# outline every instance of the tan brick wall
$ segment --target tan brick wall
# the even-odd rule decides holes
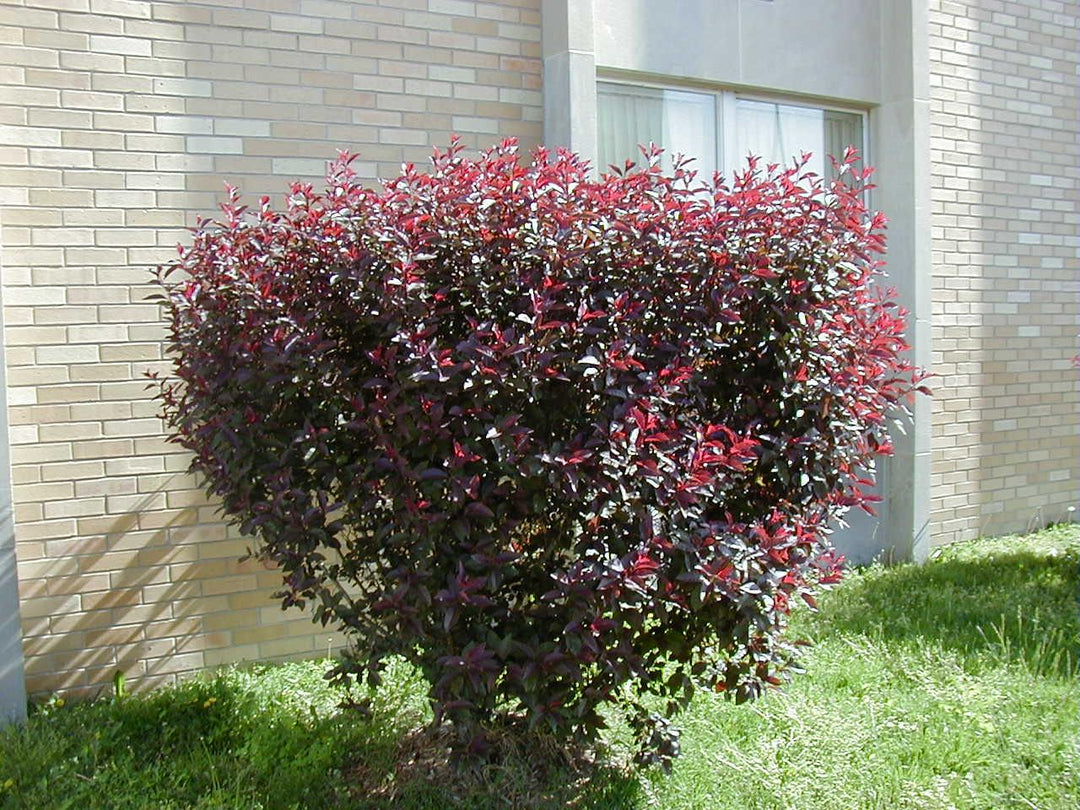
[[[514,134],[528,150],[542,137],[539,0],[216,0],[24,0],[0,0],[0,216],[17,547],[29,689],[95,690],[119,669],[148,685],[222,661],[316,653],[329,639],[300,614],[283,614],[268,597],[281,578],[258,565],[237,562],[245,543],[223,527],[184,470],[188,459],[163,443],[162,427],[141,375],[162,365],[160,310],[144,301],[152,267],[168,258],[198,214],[214,211],[227,179],[252,194],[282,193],[291,177],[319,178],[339,147],[361,152],[360,171],[369,176],[396,174],[403,160],[422,162],[455,131],[473,148]]]
[[[934,384],[932,538],[939,543],[1028,528],[1065,517],[1067,506],[1077,503],[1080,468],[1078,373],[1069,367],[1078,330],[1078,178],[1080,155],[1077,121],[1078,4],[1059,0],[930,0],[933,206],[933,318]]]

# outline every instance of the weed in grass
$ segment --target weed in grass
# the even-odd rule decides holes
[[[1002,663],[1017,661],[1034,677],[1044,677],[1056,674],[1073,675],[1077,673],[1076,645],[1067,628],[1051,624],[1042,620],[1037,609],[1031,618],[1025,620],[1023,608],[1018,606],[1011,622],[1007,616],[1002,615],[997,623],[991,624],[989,635],[981,626],[977,628],[992,656]]]

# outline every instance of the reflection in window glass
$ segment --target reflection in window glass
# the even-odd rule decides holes
[[[758,156],[765,163],[788,164],[803,152],[812,152],[813,156],[808,168],[820,174],[824,165],[824,142],[823,111],[809,108],[789,106],[766,102],[737,99],[736,104],[737,138],[737,150],[741,160],[752,154]]]
[[[863,139],[863,117],[857,114],[834,111],[825,111],[824,115],[825,137],[824,147],[826,156],[832,156],[839,160],[843,157],[845,150],[850,146],[854,146],[859,153],[861,158],[865,156],[865,145]],[[827,164],[827,177],[834,178],[836,174],[829,160]],[[862,159],[855,166],[862,169]]]
[[[813,153],[807,169],[819,175],[833,177],[834,173],[829,156],[842,157],[846,148],[851,145],[862,151],[862,117],[857,114],[829,111],[807,107],[743,99],[737,99],[736,104],[737,149],[741,159],[752,153],[767,163],[789,164],[805,152]]]
[[[642,160],[639,145],[657,144],[666,151],[661,165],[670,172],[673,156],[680,153],[694,158],[697,170],[707,178],[718,168],[728,173],[744,166],[747,154],[757,155],[766,163],[789,165],[806,151],[812,154],[807,169],[828,179],[835,176],[829,156],[841,158],[849,145],[865,152],[862,114],[738,97],[734,91],[707,92],[600,82],[598,86],[598,168],[602,171],[613,165],[621,168],[627,159],[640,164]],[[721,104],[727,118],[723,132],[729,143],[723,143],[717,122]],[[723,167],[718,156],[723,154],[734,163]]]
[[[643,159],[638,147],[654,143],[666,150],[662,162],[664,169],[670,171],[674,154],[682,154],[695,159],[693,166],[703,176],[710,177],[717,167],[716,95],[679,90],[629,87],[602,83],[598,87],[598,167],[604,172],[610,164],[621,168],[627,158],[640,165]]]

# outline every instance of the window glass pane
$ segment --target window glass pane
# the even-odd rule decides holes
[[[807,169],[830,178],[835,176],[829,156],[841,158],[849,145],[863,152],[862,116],[858,114],[823,110],[793,105],[786,105],[738,98],[736,102],[738,153],[743,160],[749,154],[757,155],[767,163],[789,164],[804,152],[813,153]]]
[[[865,147],[863,141],[863,117],[858,114],[833,111],[826,111],[824,120],[825,128],[825,153],[841,160],[848,146],[854,146],[859,152],[862,158],[865,154]],[[830,161],[827,165],[827,175],[830,179],[834,179],[836,175]],[[862,159],[856,164],[856,168],[862,169]]]
[[[742,99],[737,99],[736,104],[737,136],[738,153],[742,161],[750,154],[760,157],[765,164],[775,163],[788,166],[804,152],[812,152],[812,157],[806,168],[820,175],[825,165],[824,112],[818,109]]]
[[[710,177],[716,169],[716,95],[679,90],[644,88],[602,83],[598,87],[598,168],[604,172],[610,164],[621,168],[627,158],[640,165],[643,161],[638,145],[647,146],[651,141],[666,151],[662,161],[664,169],[670,171],[674,154],[683,154],[696,160],[692,166],[703,176]]]
[[[598,168],[603,171],[611,165],[621,167],[627,159],[640,164],[642,159],[639,147],[654,143],[666,150],[661,165],[670,172],[674,155],[679,153],[695,158],[695,168],[707,177],[717,170],[720,147],[716,108],[723,96],[733,105],[733,120],[726,131],[733,142],[727,146],[727,156],[739,162],[722,168],[729,173],[743,165],[747,154],[756,154],[765,162],[789,165],[804,152],[812,153],[807,169],[828,179],[835,176],[829,156],[841,157],[848,145],[864,152],[863,116],[857,113],[832,111],[805,106],[739,98],[733,93],[713,93],[676,89],[652,88],[602,82],[598,85]]]

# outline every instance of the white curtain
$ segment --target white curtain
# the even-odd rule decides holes
[[[718,168],[717,94],[680,90],[642,87],[602,82],[598,84],[598,168],[605,172],[611,164],[621,168],[627,159],[639,164],[643,161],[639,147],[654,143],[664,149],[663,168],[671,170],[673,155],[682,154],[696,159],[692,166],[707,178]],[[737,165],[723,167],[727,174],[744,168],[747,155],[754,154],[765,162],[789,165],[805,151],[813,155],[806,169],[829,178],[834,176],[829,155],[841,158],[849,144],[863,151],[863,120],[860,114],[824,110],[803,106],[738,98],[734,100]]]
[[[847,146],[854,146],[863,157],[865,148],[863,143],[862,128],[862,115],[833,111],[826,111],[824,115],[825,137],[824,142],[825,154],[834,156],[838,161],[842,159]],[[827,175],[830,179],[835,178],[836,173],[829,161],[826,166]],[[861,159],[856,165],[861,168]]]
[[[598,127],[599,141],[598,168],[605,172],[610,164],[619,167],[628,159],[640,165],[644,160],[638,147],[654,143],[666,150],[661,165],[670,171],[674,155],[681,154],[694,158],[693,168],[708,178],[716,169],[717,140],[716,133],[716,100],[714,95],[687,91],[647,88],[601,83],[598,87]]]
[[[775,163],[788,166],[805,151],[813,154],[806,168],[820,175],[827,163],[825,156],[824,112],[818,109],[742,99],[736,102],[737,145],[740,161],[744,161],[748,155],[756,155],[765,164]],[[745,168],[743,164],[734,168],[741,170]]]

